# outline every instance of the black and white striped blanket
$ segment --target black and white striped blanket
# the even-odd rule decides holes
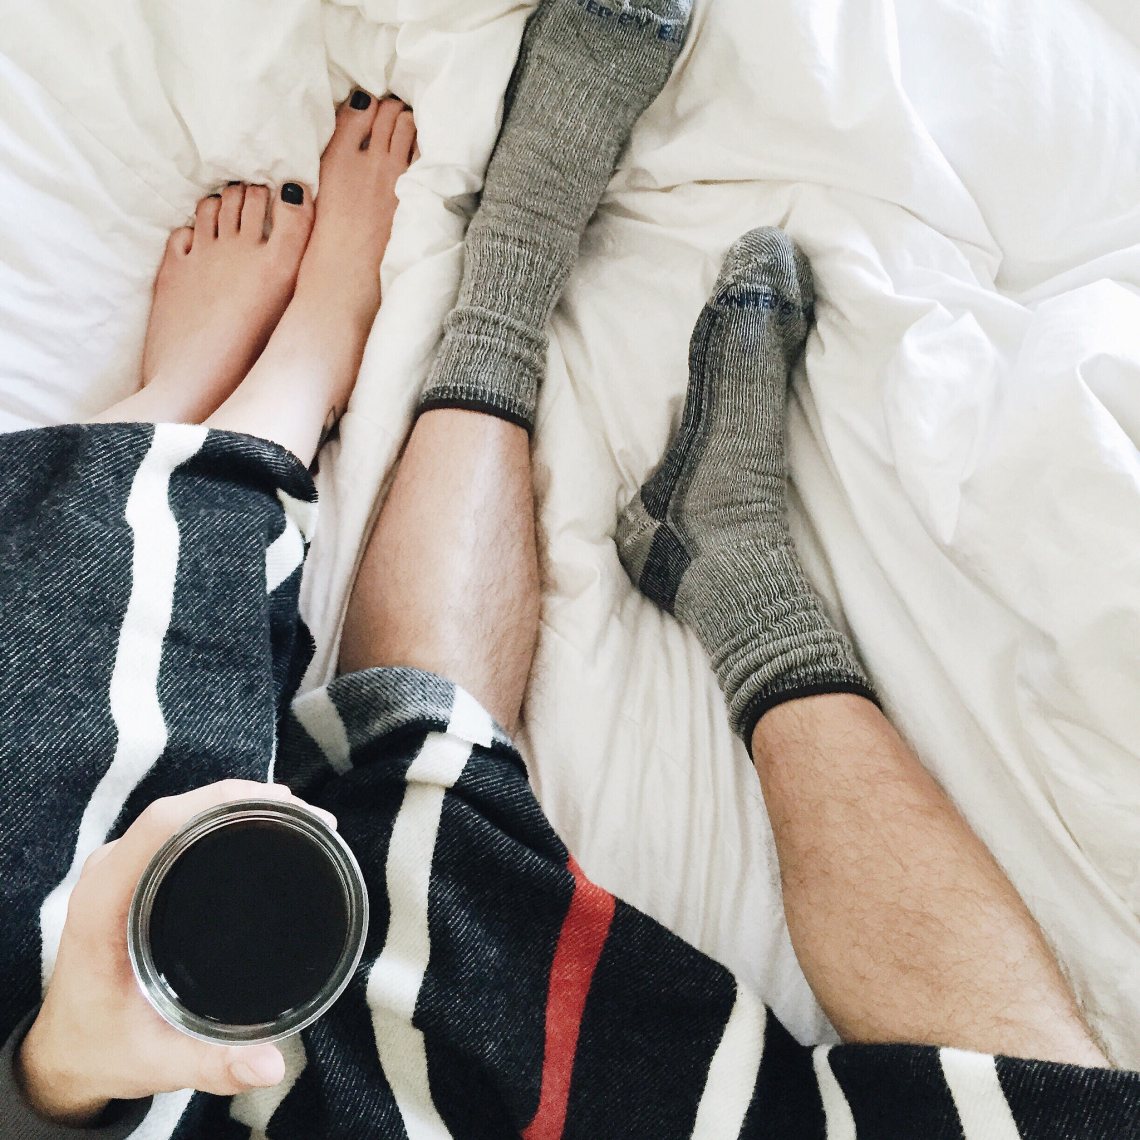
[[[479,1138],[846,1138],[1126,1140],[1140,1135],[1140,1074],[1097,1071],[931,1048],[800,1046],[733,974],[585,878],[536,803],[513,744],[469,695],[441,678],[403,668],[354,674],[292,699],[312,649],[296,612],[300,575],[316,511],[312,483],[291,457],[261,441],[184,426],[62,426],[0,438],[0,898],[0,1041],[36,1006],[60,937],[68,893],[88,852],[122,831],[149,800],[230,776],[285,779],[311,801],[335,813],[368,878],[374,917],[363,963],[349,990],[327,1016],[284,1046],[289,1074],[280,1087],[230,1101],[186,1093],[158,1097],[134,1135],[143,1138]]]

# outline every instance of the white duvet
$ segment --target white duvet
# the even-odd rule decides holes
[[[616,513],[660,457],[681,411],[688,335],[729,241],[756,224],[785,225],[814,261],[820,317],[796,386],[790,428],[796,534],[815,581],[854,635],[898,725],[1002,862],[1054,943],[1093,1021],[1121,1061],[1140,1068],[1140,14],[1129,0],[698,0],[694,30],[671,84],[642,121],[584,244],[582,262],[554,319],[550,371],[538,418],[536,473],[547,554],[547,595],[525,740],[540,798],[589,873],[744,975],[803,1040],[831,1033],[795,963],[781,911],[776,866],[758,787],[696,640],[630,589],[611,542]],[[495,0],[202,0],[194,5],[153,0],[0,0],[0,430],[77,419],[133,389],[154,271],[168,230],[186,221],[196,199],[228,179],[315,182],[319,154],[349,83],[398,94],[416,107],[423,159],[401,183],[401,209],[384,271],[385,301],[340,438],[321,459],[323,514],[307,583],[306,612],[321,645],[315,680],[335,662],[337,629],[360,544],[399,447],[460,273],[462,231],[497,129],[502,94],[530,4]]]

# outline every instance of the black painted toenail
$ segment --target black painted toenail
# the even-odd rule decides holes
[[[357,90],[353,94],[350,100],[350,106],[354,109],[359,110],[363,110],[368,108],[371,102],[371,98],[365,91]]]
[[[295,183],[289,182],[282,185],[281,190],[281,198],[284,203],[295,205],[301,205],[304,201],[304,192],[303,187]]]

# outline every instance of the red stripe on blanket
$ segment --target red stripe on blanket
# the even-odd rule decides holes
[[[562,1137],[567,1113],[571,1081],[587,996],[616,911],[614,897],[588,880],[572,856],[567,866],[575,881],[575,887],[553,959],[546,1013],[545,1049],[539,1105],[535,1116],[522,1135],[524,1140],[558,1140]]]

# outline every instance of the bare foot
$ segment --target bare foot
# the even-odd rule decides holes
[[[378,101],[359,90],[338,110],[335,130],[322,158],[315,227],[301,264],[294,297],[260,358],[235,393],[208,422],[213,427],[249,432],[276,440],[310,463],[324,430],[343,413],[356,380],[366,341],[380,305],[380,267],[389,239],[397,203],[395,184],[412,162],[417,133],[411,111],[394,97]]]
[[[395,183],[411,164],[416,142],[416,128],[411,110],[397,98],[378,100],[359,90],[338,109],[335,131],[322,157],[316,226],[302,265],[298,286],[298,299],[341,310],[348,306],[370,328],[381,303],[379,269],[389,240],[397,205]]]
[[[217,409],[232,393],[256,361],[290,301],[313,224],[312,197],[297,183],[288,183],[275,195],[269,219],[270,191],[265,187],[235,183],[198,204],[194,226],[180,228],[171,235],[157,276],[142,363],[143,390],[99,418],[128,418],[200,422]]]

